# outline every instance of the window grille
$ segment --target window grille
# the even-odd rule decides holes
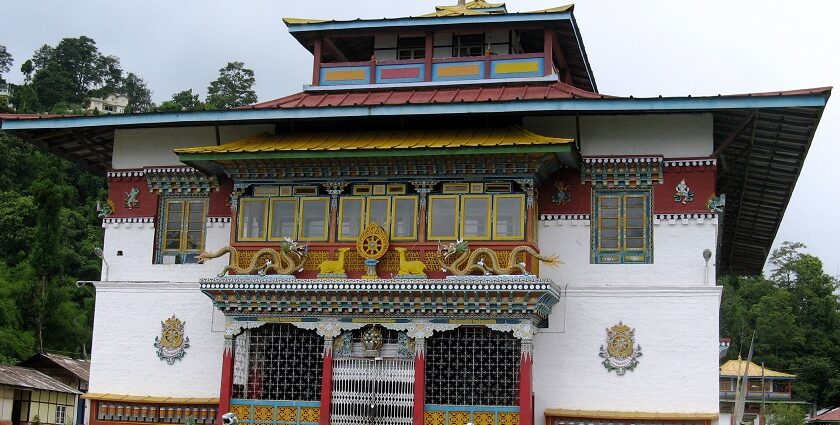
[[[259,328],[250,330],[237,337],[235,348],[242,351],[235,353],[234,378],[234,398],[264,400],[319,401],[321,393],[323,339],[313,331],[299,329],[287,324],[266,324]],[[239,342],[240,338],[248,342]]]
[[[439,333],[428,339],[426,343],[426,404],[496,406],[518,406],[518,390],[521,342],[509,333],[495,331],[482,327],[460,327],[455,330]]]

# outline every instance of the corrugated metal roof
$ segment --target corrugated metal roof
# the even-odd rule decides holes
[[[517,12],[510,13],[505,10],[506,6],[505,3],[488,3],[484,1],[479,0],[466,3],[464,7],[460,7],[456,5],[451,5],[435,6],[435,12],[414,16],[410,16],[390,18],[344,20],[329,20],[304,18],[284,17],[283,21],[287,26],[296,25],[316,24],[329,22],[333,23],[364,21],[386,21],[395,19],[416,18],[432,18],[458,16],[466,16],[496,14],[515,15],[522,15],[546,13],[560,13],[569,11],[573,11],[575,5],[571,4],[531,11]]]
[[[54,362],[56,364],[62,367],[83,381],[89,381],[90,361],[76,359],[66,356],[50,353],[42,353],[42,355]]]
[[[33,369],[17,366],[10,366],[0,365],[0,385],[5,385],[14,387],[53,391],[78,394],[78,391],[38,371]]]
[[[275,152],[282,151],[327,151],[352,150],[422,149],[505,146],[522,146],[572,143],[573,139],[542,136],[519,127],[503,127],[501,128],[455,129],[441,129],[394,131],[328,132],[287,133],[275,135],[265,134],[244,138],[228,144],[176,149],[176,154],[239,153]]]
[[[820,414],[810,419],[808,422],[840,422],[840,407],[834,408]]]
[[[560,82],[546,83],[531,83],[514,83],[491,85],[397,88],[385,90],[372,88],[318,92],[306,91],[281,98],[244,107],[257,109],[270,108],[303,108],[416,104],[436,104],[515,101],[573,99],[577,98],[588,99],[612,98],[577,88]]]
[[[749,377],[762,377],[762,367],[754,363],[743,360],[729,360],[720,367],[720,376],[725,377],[743,377],[745,365],[749,362]],[[763,376],[766,377],[794,378],[797,376],[796,375],[780,372],[764,367]]]

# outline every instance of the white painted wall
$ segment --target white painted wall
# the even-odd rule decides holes
[[[10,387],[0,387],[0,421],[12,421],[12,412],[14,396],[14,389]]]
[[[188,281],[197,282],[201,278],[211,277],[220,272],[229,261],[229,255],[207,261],[203,264],[153,264],[153,259],[155,240],[155,231],[153,223],[107,223],[102,225],[105,229],[104,247],[103,251],[107,265],[103,263],[101,279],[109,281],[150,281],[154,282],[169,281]],[[208,221],[206,225],[205,247],[206,251],[214,251],[228,245],[230,240],[230,223],[212,223]],[[119,250],[123,255],[117,256]]]
[[[708,157],[713,151],[713,122],[711,114],[653,114],[641,115],[584,116],[580,118],[580,141],[582,156],[619,155],[660,155],[666,158],[695,157]],[[558,137],[578,138],[574,117],[546,117],[526,117],[523,121],[523,126],[542,135]]]
[[[705,262],[702,255],[704,249],[710,249],[713,254],[708,266],[708,285],[715,285],[715,258],[717,230],[717,219],[653,220],[653,264],[590,264],[590,243],[591,231],[590,220],[541,220],[538,227],[539,246],[542,253],[558,255],[563,264],[553,267],[541,267],[541,276],[552,280],[560,285],[581,286],[601,285],[606,286],[701,286],[706,284]]]
[[[548,408],[621,411],[631,412],[718,413],[718,311],[721,287],[648,286],[628,287],[574,287],[570,285],[565,298],[554,310],[550,318],[550,327],[539,332],[535,338],[534,373],[535,415],[537,425],[544,423],[543,412]],[[635,338],[643,354],[636,369],[619,376],[605,369],[599,356],[600,348],[606,341],[606,330],[621,321],[635,330]]]
[[[99,282],[96,286],[97,292],[89,393],[102,393],[180,397],[219,397],[225,319],[215,311],[209,298],[200,292],[198,282],[181,282],[168,283],[114,282]],[[161,335],[161,322],[174,315],[185,323],[185,336],[189,338],[190,347],[185,357],[171,365],[159,359],[154,348],[155,338]]]
[[[133,169],[151,166],[168,166],[181,164],[173,151],[175,148],[216,145],[215,127],[210,126],[203,127],[181,127],[126,129],[115,129],[113,156],[112,165],[114,169]],[[257,125],[219,126],[219,138],[222,144],[229,143],[241,138],[264,133],[274,133],[274,127],[271,123]]]

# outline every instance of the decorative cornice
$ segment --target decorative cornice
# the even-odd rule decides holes
[[[568,285],[563,290],[564,296],[571,297],[596,297],[619,298],[642,297],[646,298],[665,297],[714,297],[719,298],[722,292],[722,286],[702,286],[698,285],[686,286],[665,286],[605,285],[601,286],[589,285],[582,286],[576,285]],[[700,262],[701,260],[699,252],[697,256]]]
[[[155,217],[108,217],[103,219],[102,227],[119,227],[123,225],[128,225],[125,227],[129,227],[136,225],[140,228],[146,227],[146,225],[151,225],[151,227],[154,227]]]
[[[696,224],[706,224],[704,223],[718,224],[718,214],[712,213],[679,213],[675,214],[654,214],[653,225],[668,224],[677,224],[678,222],[681,224],[691,224],[692,220]]]
[[[541,214],[539,221],[556,221],[567,220],[571,221],[590,220],[590,214]]]
[[[149,191],[158,194],[206,194],[219,189],[218,178],[212,175],[207,175],[199,171],[192,167],[157,167],[144,169]]]
[[[230,223],[231,221],[231,217],[227,216],[223,216],[219,217],[207,217],[207,222],[210,223]]]
[[[663,162],[663,157],[659,156],[634,156],[630,157],[584,157],[583,160],[585,164],[620,164],[643,163],[659,163]]]
[[[583,158],[584,163],[581,169],[581,181],[600,187],[626,187],[649,186],[657,183],[661,185],[664,181],[663,170],[663,158],[659,156],[631,156],[629,157],[591,157]]]
[[[136,177],[141,177],[145,175],[145,170],[113,170],[106,173],[106,178],[115,178]]]
[[[697,158],[695,159],[690,159],[668,160],[664,161],[665,167],[673,167],[696,166],[707,166],[716,165],[716,159],[712,158]]]
[[[227,276],[200,280],[200,289],[227,315],[252,317],[269,313],[274,317],[357,317],[380,318],[406,317],[421,318],[449,318],[454,320],[473,319],[529,321],[538,324],[544,324],[553,306],[561,298],[561,290],[552,281],[543,279],[499,278],[489,281],[458,279],[419,279],[408,282],[404,279],[355,280],[351,279],[306,279],[282,281],[266,276]],[[409,299],[422,300],[422,303],[408,302]]]

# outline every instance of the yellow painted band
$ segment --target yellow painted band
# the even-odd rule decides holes
[[[480,66],[477,64],[473,64],[469,65],[447,66],[442,66],[438,68],[437,76],[441,77],[447,77],[466,76],[475,75],[480,72]]]
[[[365,80],[366,78],[364,70],[336,70],[332,71],[327,71],[325,74],[325,80],[330,81],[336,81],[359,80]]]
[[[539,70],[539,64],[534,61],[532,62],[523,62],[503,63],[499,63],[495,64],[495,72],[498,74],[521,73],[536,72]]]

